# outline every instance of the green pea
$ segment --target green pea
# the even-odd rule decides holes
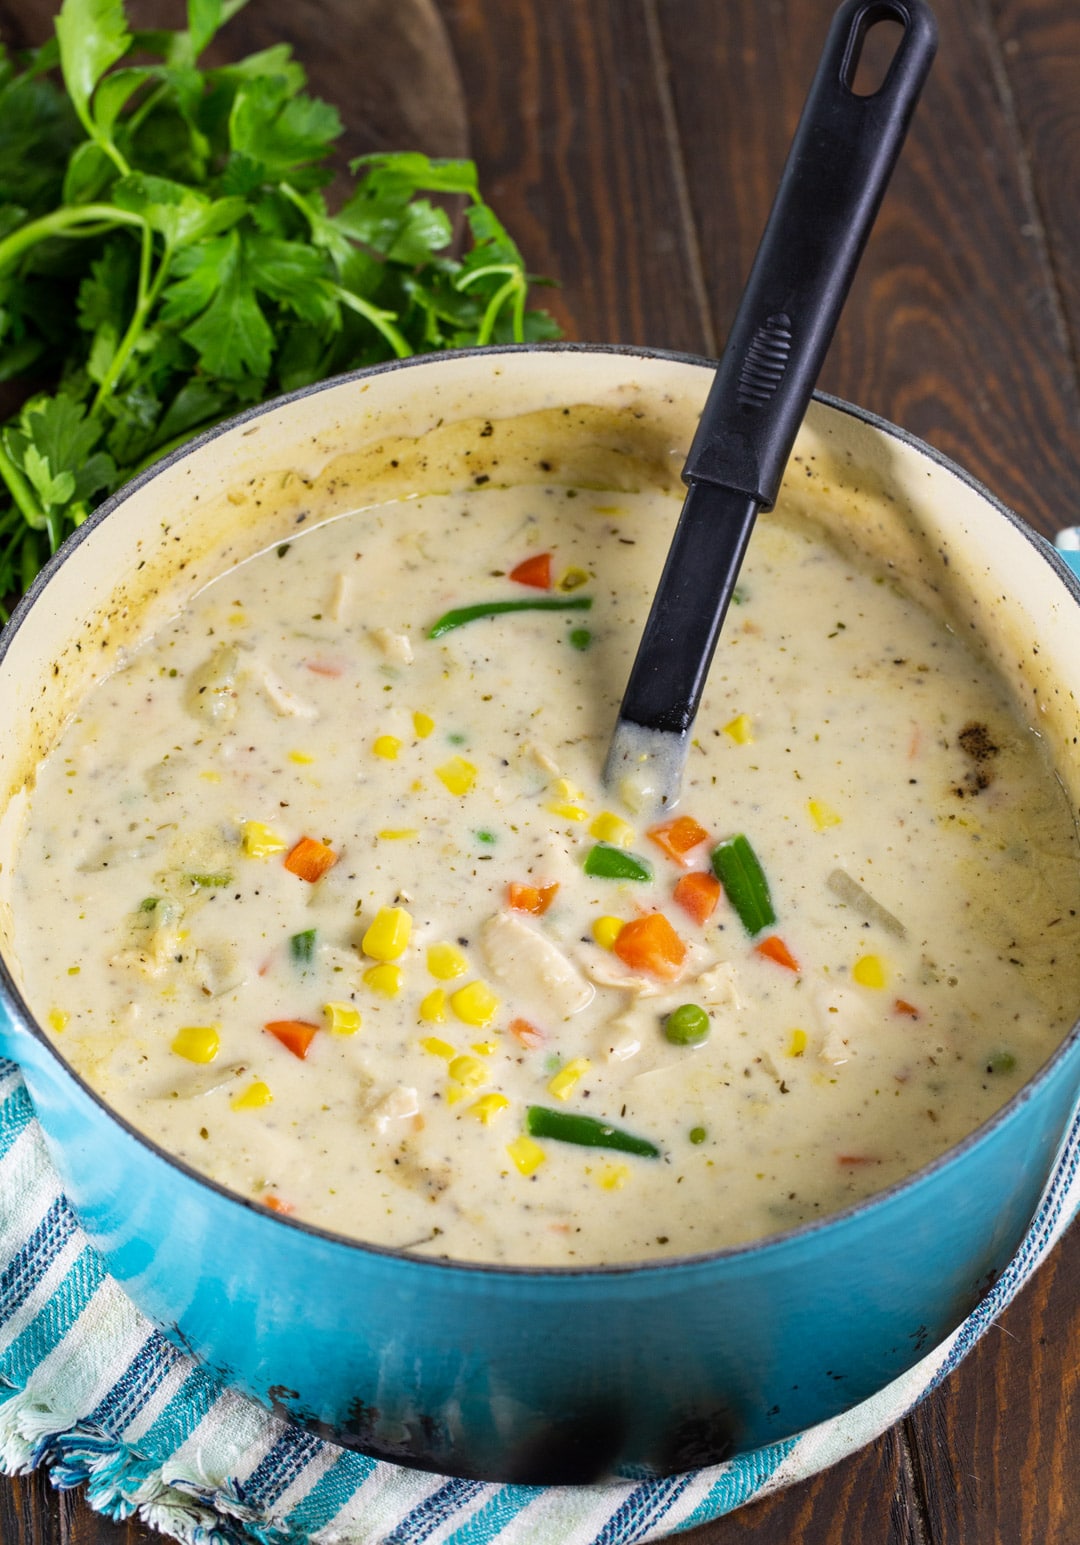
[[[1016,1057],[1008,1051],[1000,1051],[993,1054],[989,1059],[987,1065],[987,1071],[992,1074],[1010,1073],[1016,1068]]]
[[[707,1012],[696,1004],[684,1004],[672,1011],[667,1017],[664,1028],[666,1037],[671,1043],[678,1045],[698,1045],[706,1040],[710,1032],[710,1021]]]
[[[690,1142],[695,1145],[699,1145],[705,1141],[707,1136],[706,1128],[700,1126],[696,1126],[690,1130],[689,1135]]]
[[[592,634],[588,628],[577,628],[570,631],[569,638],[570,645],[580,651],[588,650],[592,640]]]

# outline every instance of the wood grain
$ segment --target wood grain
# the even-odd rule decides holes
[[[953,0],[939,7],[940,52],[824,368],[822,387],[884,414],[960,461],[1045,532],[1056,530],[1080,483],[1080,406],[1072,358],[1058,322],[1057,285],[1044,245],[1032,233],[1039,223],[1023,149],[1003,97],[1006,62],[1001,43],[975,0]],[[699,151],[688,155],[690,197],[718,331],[723,332],[748,267],[833,7],[832,0],[776,0],[767,7],[767,23],[756,0],[729,0],[720,26],[709,0],[661,0],[660,16],[672,77],[680,140]],[[1059,29],[1046,33],[1046,47],[1078,31],[1058,4]],[[704,74],[729,87],[705,92],[696,84]],[[1070,100],[1065,80],[1060,80],[1060,101]]]

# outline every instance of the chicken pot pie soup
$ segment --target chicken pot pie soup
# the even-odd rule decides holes
[[[259,490],[260,528],[274,540],[213,580],[85,694],[37,770],[11,888],[14,946],[29,1003],[66,1058],[117,1112],[196,1169],[275,1210],[377,1244],[456,1259],[572,1266],[714,1250],[820,1218],[901,1179],[969,1133],[1032,1076],[1074,1021],[1080,996],[1078,845],[1070,802],[1005,681],[898,554],[886,521],[858,548],[820,469],[797,457],[779,511],[760,520],[699,715],[678,809],[659,821],[599,779],[613,720],[681,500],[669,457],[633,458],[633,415],[582,413],[589,446],[567,474],[558,413],[458,426],[468,486],[374,484],[363,458]]]

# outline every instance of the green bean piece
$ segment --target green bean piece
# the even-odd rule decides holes
[[[593,847],[584,860],[584,872],[591,877],[642,882],[651,880],[653,876],[652,866],[646,859],[611,844],[600,842]]]
[[[660,1149],[651,1142],[592,1117],[531,1104],[526,1111],[526,1132],[536,1138],[546,1138],[586,1147],[611,1149],[650,1158],[660,1158]]]
[[[448,611],[440,617],[428,631],[428,639],[436,639],[457,628],[480,619],[511,613],[530,611],[586,611],[592,608],[592,598],[587,596],[544,597],[480,603]]]
[[[673,1044],[683,1046],[694,1046],[702,1044],[710,1035],[711,1025],[708,1013],[697,1004],[687,1003],[676,1008],[666,1017],[664,1030],[667,1040]]]
[[[194,885],[201,888],[220,888],[232,884],[233,875],[228,872],[188,872],[186,878]]]
[[[290,952],[292,960],[297,964],[302,966],[310,964],[313,958],[316,940],[317,929],[307,929],[290,937]]]
[[[711,853],[711,862],[713,871],[722,884],[725,894],[749,934],[753,935],[776,922],[776,917],[765,876],[754,850],[746,837],[739,834],[721,842]]]

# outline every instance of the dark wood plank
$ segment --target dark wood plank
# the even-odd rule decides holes
[[[1036,219],[1024,233],[1030,241],[1043,244],[1061,303],[1060,324],[1075,368],[1080,360],[1080,205],[1077,194],[1080,183],[1080,16],[1075,5],[1062,4],[1060,0],[989,0],[993,34],[1001,47],[1002,92],[1024,146]],[[1080,517],[1080,501],[1073,499],[1073,515]]]
[[[956,458],[1044,531],[1056,529],[1080,485],[1080,401],[1073,364],[1057,321],[1056,286],[1043,247],[1026,232],[1038,218],[1019,140],[1001,95],[997,48],[977,0],[954,0],[938,7],[941,51],[825,367],[822,386],[893,419]],[[833,7],[833,0],[777,0],[765,9],[754,0],[732,0],[720,10],[708,0],[667,0],[658,7],[681,138],[687,148],[691,205],[701,232],[706,285],[722,335],[751,258]],[[1058,26],[1044,34],[1047,48],[1080,29],[1076,8],[1057,2]],[[1076,101],[1076,78],[1054,82],[1062,104]],[[1075,200],[1075,184],[1061,189],[1061,200]],[[715,89],[701,90],[701,79],[716,81]],[[1051,160],[1039,175],[1055,176]]]
[[[669,121],[666,77],[658,67],[650,6],[643,0],[593,0],[540,4],[533,0],[441,0],[465,87],[473,146],[486,192],[522,247],[532,270],[558,277],[561,289],[544,297],[571,337],[606,342],[631,342],[703,353],[711,347],[710,322],[701,294],[695,253],[682,197],[679,157]]]

